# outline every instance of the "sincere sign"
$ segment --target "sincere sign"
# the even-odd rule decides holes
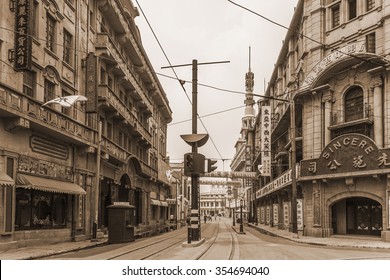
[[[312,176],[328,174],[344,173],[358,171],[376,170],[390,167],[390,153],[389,149],[379,150],[374,141],[365,135],[357,134],[346,134],[333,139],[324,149],[318,159],[307,160],[301,161],[301,178],[307,176]]]

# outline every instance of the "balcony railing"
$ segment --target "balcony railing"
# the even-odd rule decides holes
[[[118,68],[125,76],[131,83],[135,90],[137,94],[142,100],[145,104],[148,110],[152,113],[152,105],[150,101],[145,94],[148,92],[147,88],[143,82],[139,74],[135,71],[134,67],[125,61],[114,41],[108,33],[98,33],[97,36],[97,42],[95,46],[98,52],[97,54],[99,55],[103,53],[111,57],[118,64]]]
[[[150,144],[152,143],[152,137],[149,132],[136,117],[123,103],[107,85],[99,85],[98,90],[99,100],[103,100],[107,102],[133,129],[133,131],[143,138]]]
[[[87,126],[76,121],[60,112],[48,107],[41,107],[42,103],[15,91],[4,87],[0,87],[0,110],[7,111],[7,115],[11,117],[20,117],[45,128],[45,130],[49,128],[54,132],[68,137],[77,142],[89,145],[93,144],[94,138],[94,131]]]

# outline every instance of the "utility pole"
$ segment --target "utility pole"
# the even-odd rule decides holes
[[[193,59],[192,64],[187,64],[163,67],[161,69],[168,68],[188,66],[192,66],[192,134],[188,135],[181,135],[182,139],[188,144],[192,147],[192,155],[197,155],[198,155],[198,147],[202,146],[207,142],[208,138],[208,134],[197,134],[197,123],[198,115],[197,111],[198,79],[198,65],[229,63],[229,61],[211,62],[198,63],[197,59]],[[201,239],[200,222],[200,214],[199,199],[200,195],[199,180],[200,173],[204,172],[204,170],[197,170],[198,172],[191,172],[191,221],[188,234],[188,243],[191,243],[191,241],[198,241]],[[196,160],[195,156],[193,158],[195,162]]]
[[[100,175],[101,155],[100,157],[101,149],[102,127],[102,123],[98,118],[97,122],[98,128],[97,142],[96,163],[96,175],[95,182],[94,203],[94,209],[95,211],[93,223],[92,241],[96,241],[97,239],[98,223],[99,205],[100,183]]]
[[[295,112],[295,104],[294,99],[293,97],[290,103],[290,112],[291,126],[290,130],[291,136],[290,135],[291,147],[291,164],[292,168],[291,172],[292,182],[292,192],[291,201],[292,221],[292,228],[293,236],[294,238],[298,238],[297,222],[297,184],[296,180],[297,176],[296,171],[296,135]]]

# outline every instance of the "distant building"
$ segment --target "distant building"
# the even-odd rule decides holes
[[[187,185],[187,178],[184,174],[183,162],[179,163],[175,163],[171,162],[170,164],[171,184],[171,190],[170,194],[167,199],[169,207],[169,214],[174,216],[175,220],[178,224],[182,226],[186,224],[186,220],[189,208],[190,193],[190,189]]]
[[[255,189],[253,202],[256,219],[260,223],[291,231],[296,221],[298,231],[305,235],[319,237],[326,237],[336,234],[355,234],[381,236],[383,241],[390,241],[390,174],[390,148],[388,119],[390,115],[389,90],[389,56],[390,50],[387,31],[390,27],[390,3],[386,1],[364,0],[315,0],[307,1],[299,0],[265,94],[270,97],[259,102],[260,114],[262,106],[270,106],[272,115],[271,152],[271,174],[265,175],[260,173],[259,186]],[[260,166],[263,155],[260,147],[265,138],[261,124],[263,117],[259,114],[256,125],[256,152],[254,165]],[[292,177],[292,157],[295,153],[297,164],[297,178]],[[297,193],[292,193],[292,182],[297,181]],[[292,139],[296,145],[296,151],[292,154]],[[296,133],[291,138],[291,128],[295,128]],[[293,219],[295,207],[298,219]]]
[[[167,198],[170,188],[166,173],[169,167],[166,154],[167,125],[171,120],[171,110],[165,93],[156,76],[141,42],[139,31],[133,20],[139,13],[130,0],[94,1],[56,0],[32,1],[1,1],[0,6],[2,13],[0,79],[0,249],[37,243],[87,239],[106,231],[108,223],[107,206],[114,204],[129,204],[135,206],[135,215],[128,220],[135,226],[156,226],[168,219]],[[42,107],[45,102],[61,97],[65,99],[70,95],[81,95],[87,97],[87,102],[78,102],[67,108],[54,103]]]
[[[204,215],[214,217],[221,216],[225,216],[226,212],[227,202],[227,191],[226,186],[210,186],[209,192],[200,192],[200,209],[201,220],[202,222]]]

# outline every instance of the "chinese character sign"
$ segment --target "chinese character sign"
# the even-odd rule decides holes
[[[14,50],[15,58],[15,70],[29,70],[31,67],[31,53],[32,45],[31,34],[29,26],[31,26],[30,21],[30,0],[16,0],[15,19],[15,52]]]
[[[90,113],[97,112],[98,103],[97,90],[98,92],[97,85],[97,58],[93,53],[89,53],[87,57],[86,64],[86,96],[88,100],[86,104],[86,112]]]
[[[262,106],[261,111],[261,155],[262,153],[261,160],[262,170],[261,172],[262,176],[270,176],[271,174],[271,110],[270,106]]]

